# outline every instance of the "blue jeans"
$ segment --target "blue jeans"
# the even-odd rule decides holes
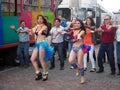
[[[60,66],[63,67],[64,67],[64,56],[63,47],[64,43],[63,42],[61,43],[52,43],[52,47],[54,47],[54,54],[51,60],[50,59],[51,65],[52,66],[54,67],[55,65],[55,57],[54,56],[57,50],[60,61]]]
[[[105,53],[106,52],[108,56],[108,59],[111,69],[112,72],[115,72],[115,65],[114,52],[114,44],[112,43],[107,44],[103,43],[101,43],[98,54],[98,58],[97,56],[98,60],[99,71],[100,70],[104,70],[103,63],[102,59]]]
[[[73,43],[72,39],[69,39],[68,42],[68,48],[69,54],[72,49]]]
[[[17,55],[20,62],[20,65],[29,65],[29,62],[31,62],[29,61],[29,42],[20,42],[17,49]],[[23,55],[23,53],[25,54]],[[23,57],[24,56],[24,57]]]
[[[117,63],[120,64],[120,42],[116,42],[116,47],[117,59]]]

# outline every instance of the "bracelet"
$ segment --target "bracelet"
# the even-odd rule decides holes
[[[79,39],[76,41],[81,41],[83,39]]]
[[[83,38],[79,37],[78,40],[81,40]]]

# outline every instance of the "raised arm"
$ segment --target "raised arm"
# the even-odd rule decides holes
[[[66,28],[65,26],[65,30],[69,30],[72,23],[71,21],[67,26]]]
[[[16,32],[17,34],[18,32],[15,27],[15,26],[14,27],[13,25],[9,27]]]
[[[79,40],[83,38],[82,37],[85,35],[85,31],[83,29],[78,35],[77,39]]]

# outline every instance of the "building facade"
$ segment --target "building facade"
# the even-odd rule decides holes
[[[17,7],[17,13],[19,16],[20,12],[20,8],[21,10],[20,6],[21,8],[20,1],[22,0],[1,0],[1,11],[3,16],[10,16],[15,14],[15,10]],[[26,11],[35,11],[33,12],[38,11],[38,0],[23,0],[23,10]],[[53,1],[53,0],[40,0],[40,6],[42,11],[51,11],[51,3],[52,5],[51,1]],[[59,6],[57,5],[63,0],[54,0],[54,5],[55,5],[55,7]],[[15,3],[17,3],[17,6],[15,6]]]

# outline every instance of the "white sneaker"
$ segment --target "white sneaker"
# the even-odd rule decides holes
[[[74,69],[73,65],[72,67],[71,65],[70,69]]]

